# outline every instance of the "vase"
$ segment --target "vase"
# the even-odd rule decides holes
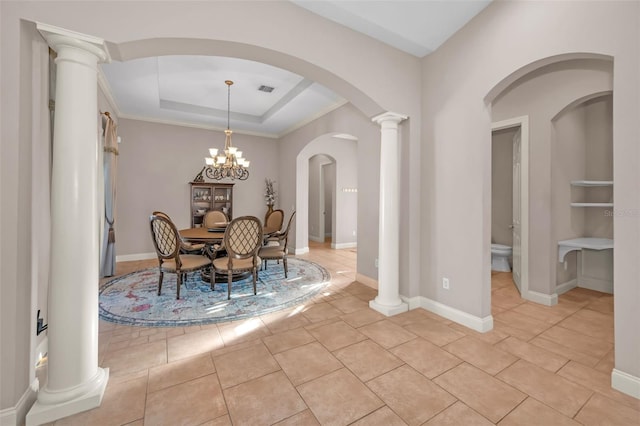
[[[272,212],[274,211],[273,206],[273,204],[267,204],[267,211],[265,215],[265,224],[267,220],[267,219]]]

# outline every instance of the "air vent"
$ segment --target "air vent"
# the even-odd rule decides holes
[[[263,92],[270,93],[274,90],[274,87],[267,86],[265,85],[261,85],[258,89],[258,90]]]

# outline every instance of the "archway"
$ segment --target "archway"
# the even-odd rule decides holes
[[[296,232],[296,254],[308,252],[309,228],[309,203],[310,159],[318,155],[325,155],[335,163],[335,188],[333,206],[334,216],[332,232],[332,248],[356,247],[357,243],[357,192],[349,192],[349,188],[357,188],[357,140],[354,136],[352,139],[336,138],[336,133],[330,133],[318,137],[311,141],[300,151],[296,158]]]
[[[522,281],[535,283],[532,287],[523,286],[522,298],[548,305],[558,303],[555,288],[555,257],[551,253],[556,245],[552,229],[554,223],[551,214],[551,161],[552,131],[551,124],[554,116],[578,99],[605,91],[611,86],[612,61],[610,57],[603,55],[575,53],[550,57],[536,61],[517,70],[506,77],[487,94],[485,100],[491,100],[492,121],[503,121],[518,116],[528,116],[532,138],[528,149],[521,154],[523,159],[531,158],[532,163],[527,174],[521,180],[520,193],[525,194],[529,191],[533,201],[522,200]],[[528,229],[539,230],[529,236]],[[554,92],[554,96],[544,95],[550,91]],[[573,81],[571,85],[566,84],[567,79]],[[528,164],[522,163],[523,171]]]

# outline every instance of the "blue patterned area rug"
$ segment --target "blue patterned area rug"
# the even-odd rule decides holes
[[[181,300],[176,300],[176,274],[165,273],[162,288],[162,296],[157,296],[157,287],[159,275],[157,267],[138,271],[112,280],[103,285],[99,294],[99,310],[100,318],[106,321],[122,324],[150,327],[166,327],[198,325],[235,320],[257,316],[287,308],[301,303],[317,294],[330,283],[330,275],[326,269],[316,263],[296,258],[288,258],[288,278],[285,279],[282,265],[270,260],[267,270],[259,271],[257,285],[257,295],[253,295],[252,279],[250,277],[232,283],[231,300],[227,300],[227,283],[216,283],[215,291],[211,291],[209,283],[202,281],[200,272],[189,273],[186,282],[181,289]]]

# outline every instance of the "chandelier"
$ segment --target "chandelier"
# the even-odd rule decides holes
[[[224,132],[226,136],[224,150],[222,153],[218,154],[218,149],[214,148],[209,149],[210,156],[205,158],[205,172],[207,177],[212,179],[219,180],[226,178],[242,180],[246,180],[249,175],[248,168],[251,162],[243,158],[242,153],[238,148],[231,145],[231,138],[232,132],[229,125],[230,119],[230,88],[233,83],[231,80],[226,80],[225,83],[228,87],[228,100],[227,123],[227,128]]]

